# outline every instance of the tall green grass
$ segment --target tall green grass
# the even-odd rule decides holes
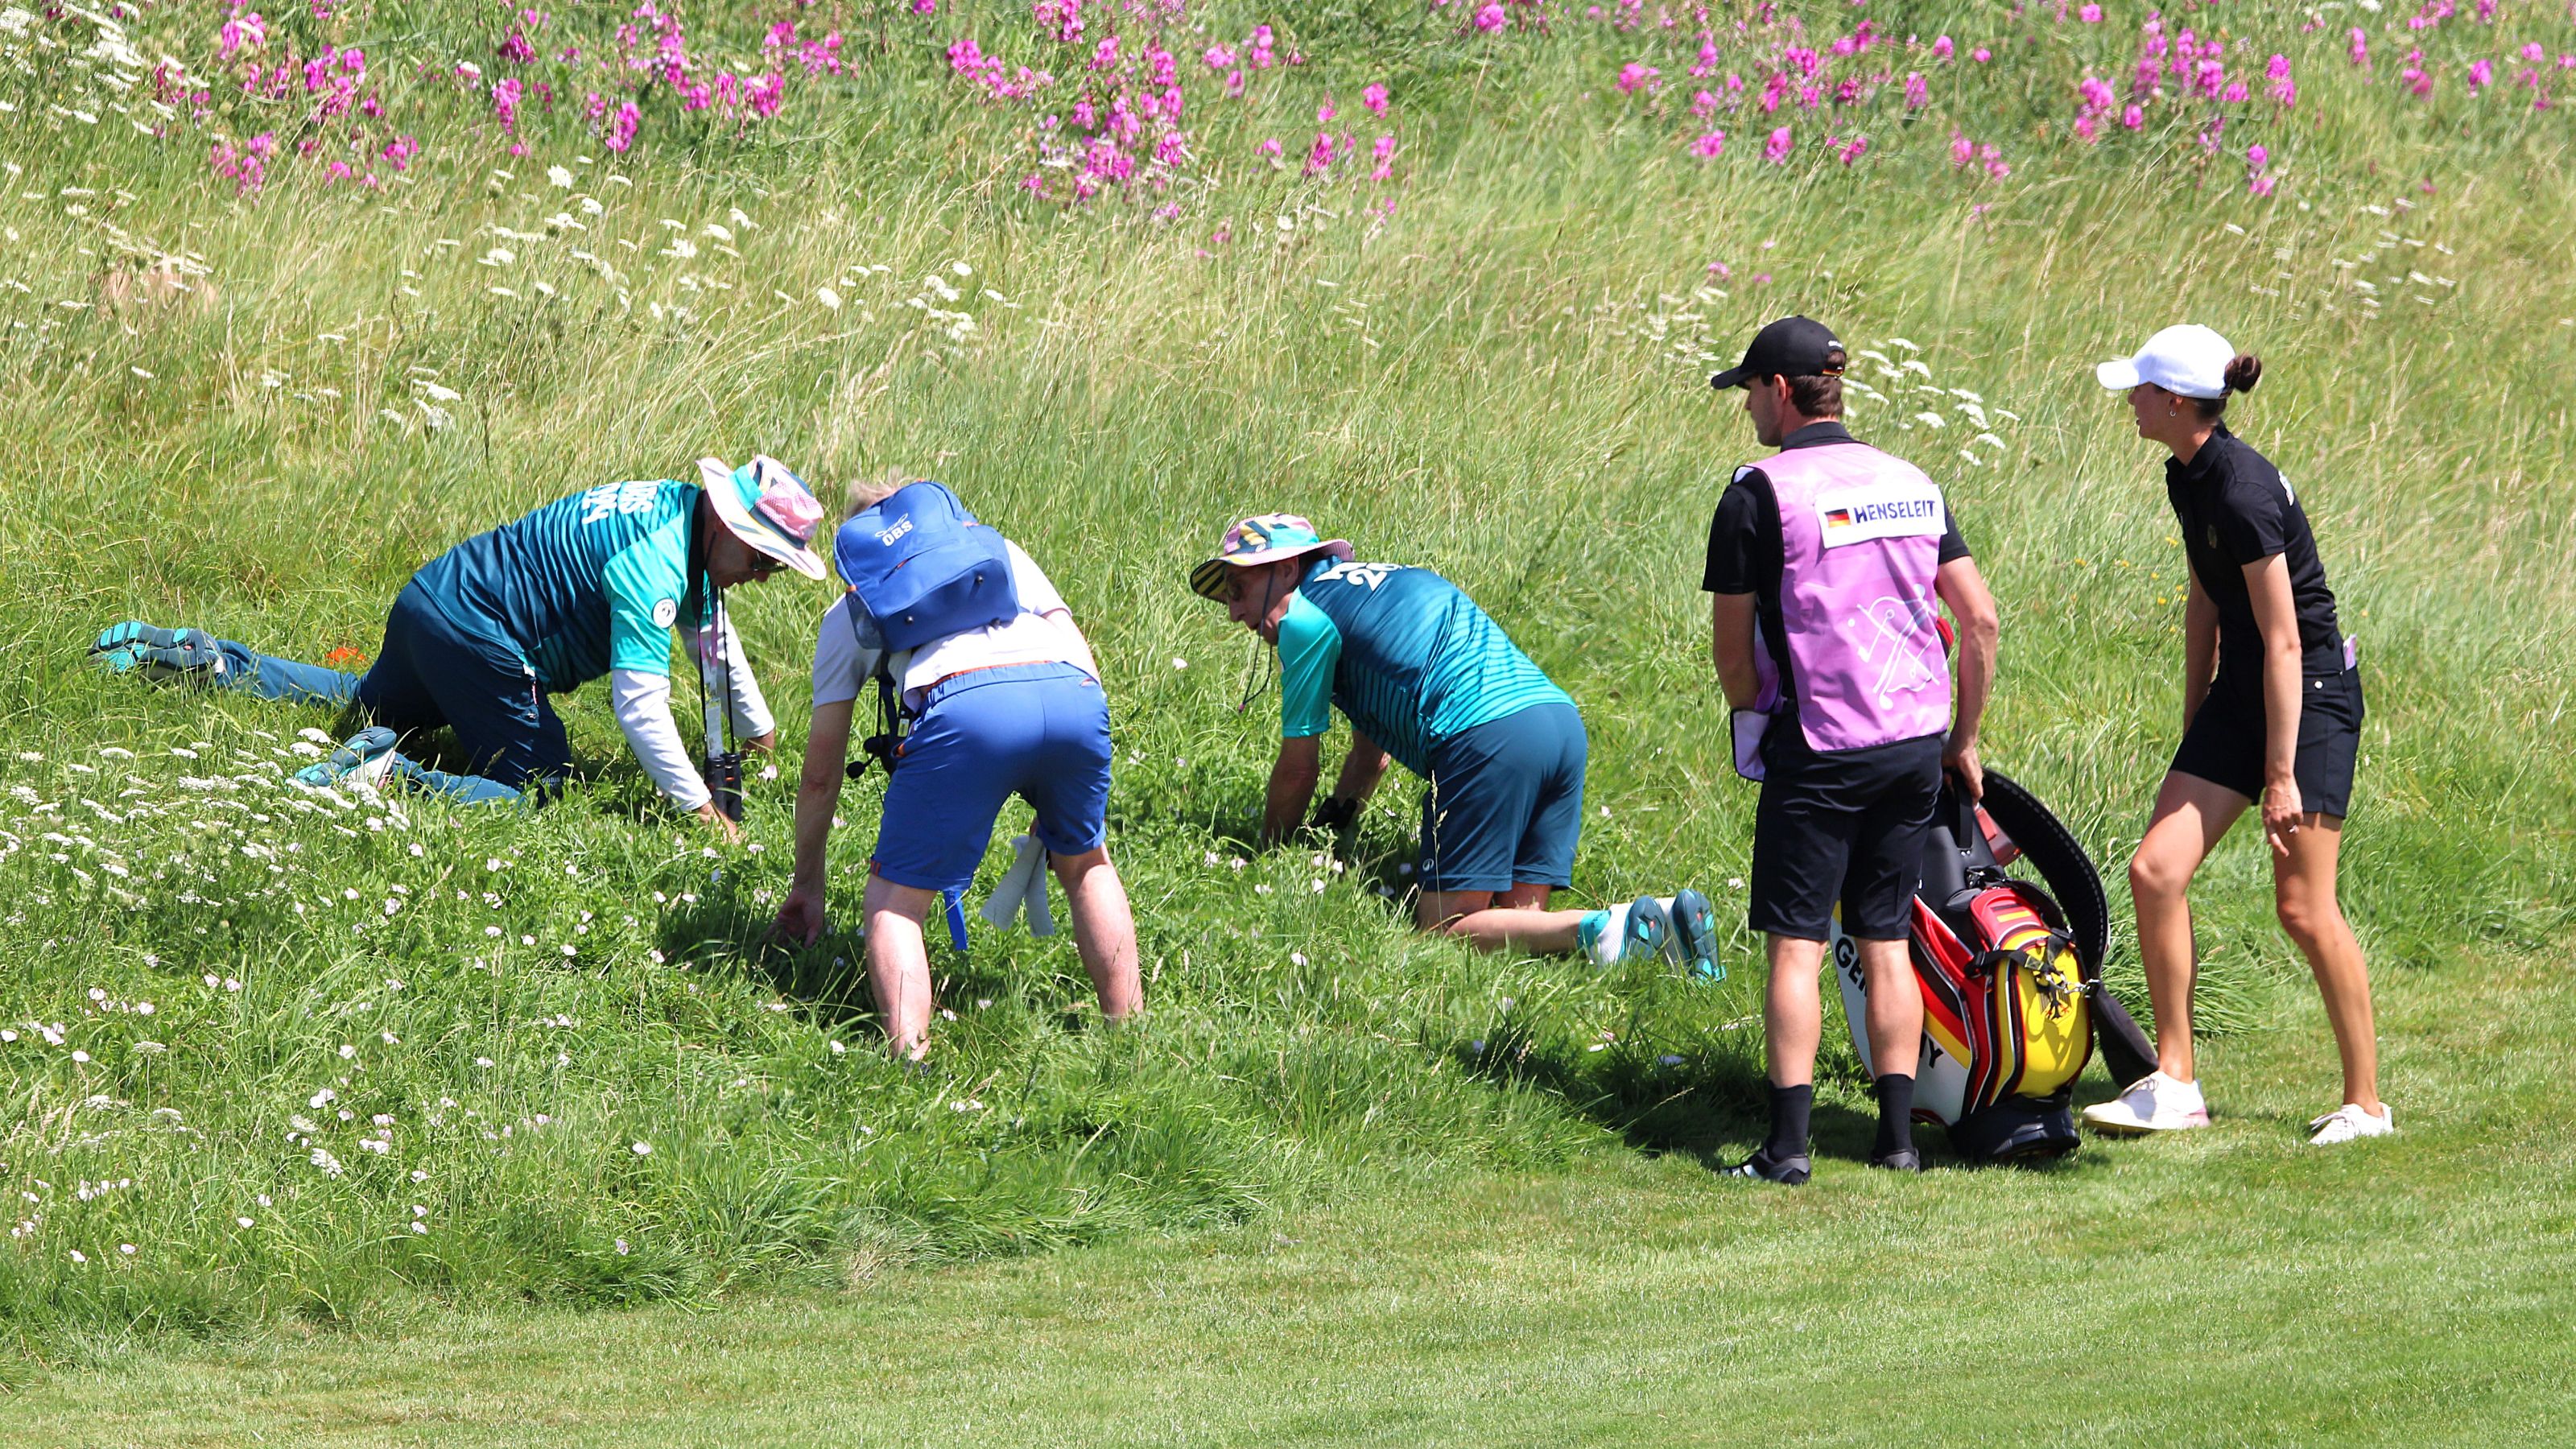
[[[1694,1151],[1746,1138],[1759,1096],[1758,968],[1739,932],[1726,985],[1471,956],[1403,929],[1413,787],[1374,803],[1351,861],[1245,848],[1274,734],[1253,647],[1181,580],[1230,517],[1292,508],[1375,557],[1438,567],[1486,604],[1582,704],[1594,741],[1577,899],[1698,883],[1738,914],[1753,795],[1729,776],[1697,582],[1703,528],[1751,429],[1703,379],[1770,315],[1813,311],[1869,352],[1850,422],[1945,484],[2006,614],[1988,758],[2054,802],[2115,877],[2179,731],[2181,568],[2157,464],[2088,370],[2171,320],[2206,320],[2268,363],[2232,421],[2297,482],[2364,659],[2370,704],[2345,899],[2381,972],[2451,972],[2562,932],[2575,894],[2567,685],[2576,652],[2568,283],[2576,215],[2561,119],[2412,104],[2340,66],[2332,32],[2248,19],[2301,59],[2304,108],[2277,140],[2294,174],[2269,202],[2175,136],[2086,150],[2045,125],[2084,59],[2050,30],[1886,138],[1863,166],[1689,159],[1668,122],[1605,100],[1628,41],[1591,32],[1483,47],[1402,6],[1309,18],[1310,67],[1205,132],[1213,160],[1170,224],[1115,196],[1071,214],[1014,200],[1024,117],[978,108],[943,77],[938,41],[1020,13],[952,8],[759,136],[609,157],[563,122],[514,162],[459,104],[411,180],[367,198],[288,181],[237,199],[191,147],[68,122],[35,103],[60,76],[20,76],[0,129],[14,291],[0,295],[0,789],[0,1088],[0,1176],[23,1230],[0,1251],[0,1324],[44,1353],[127,1332],[216,1332],[284,1312],[340,1323],[399,1293],[613,1303],[862,1276],[891,1261],[1004,1253],[1220,1221],[1396,1175],[1562,1161],[1603,1136]],[[595,691],[562,702],[588,778],[534,817],[307,801],[275,786],[323,715],[97,678],[81,655],[98,626],[135,614],[303,657],[374,648],[384,608],[411,569],[453,541],[574,488],[759,449],[830,485],[891,468],[945,479],[1046,565],[1098,646],[1117,716],[1116,849],[1139,908],[1150,1014],[1135,1032],[1102,1032],[1068,942],[987,931],[942,973],[935,1070],[914,1076],[879,1059],[848,934],[791,954],[758,942],[787,870],[788,785],[755,782],[748,853],[722,852],[656,805]],[[2273,925],[2259,846],[2231,840],[2198,893],[2208,1027],[2262,1030],[2301,971]],[[1326,94],[1385,76],[1398,92],[1406,164],[1382,194],[1239,159]],[[820,590],[781,581],[736,600],[793,762]],[[387,6],[382,54],[435,59],[490,45],[469,9]],[[107,307],[101,275],[162,252],[202,261],[197,293],[170,306]],[[879,785],[852,791],[834,851],[837,919],[851,920]],[[1948,126],[2006,138],[2018,169],[2004,182],[1952,173]],[[1996,6],[1914,6],[1891,26],[2019,36]]]

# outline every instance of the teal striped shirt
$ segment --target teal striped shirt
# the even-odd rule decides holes
[[[1325,558],[1307,574],[1279,627],[1284,738],[1320,736],[1330,724],[1326,701],[1405,767],[1427,777],[1435,747],[1465,730],[1540,704],[1573,702],[1514,644],[1496,622],[1454,585],[1428,569],[1369,563],[1344,563]]]
[[[413,578],[460,627],[513,647],[526,659],[542,690],[556,693],[620,669],[655,675],[669,674],[673,625],[698,613],[699,602],[687,597],[691,528],[702,489],[695,484],[663,480],[642,480],[596,486],[542,506],[522,518],[466,540],[422,567]]]

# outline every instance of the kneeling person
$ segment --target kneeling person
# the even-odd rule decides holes
[[[638,761],[669,801],[738,839],[684,747],[671,710],[671,645],[677,628],[700,660],[722,657],[734,730],[760,750],[773,744],[773,723],[736,634],[721,618],[720,590],[765,580],[783,565],[818,581],[826,570],[809,545],[823,513],[800,479],[773,459],[758,457],[738,469],[703,459],[699,482],[642,480],[593,486],[458,544],[419,568],[391,606],[378,656],[363,676],[266,655],[200,630],[127,621],[101,632],[90,653],[111,670],[196,683],[291,702],[353,707],[373,723],[295,779],[301,785],[370,788],[392,780],[468,803],[514,802],[554,790],[573,767],[570,746],[551,696],[609,676],[616,717]],[[430,770],[397,753],[398,743],[444,726],[451,730],[472,774]]]
[[[1418,927],[1460,936],[1482,949],[1585,954],[1599,964],[1662,952],[1714,974],[1713,911],[1695,890],[1603,910],[1549,910],[1551,892],[1569,886],[1580,829],[1587,737],[1574,702],[1458,587],[1426,568],[1355,562],[1348,541],[1324,541],[1301,516],[1271,514],[1241,520],[1225,531],[1217,554],[1192,570],[1193,591],[1228,605],[1231,618],[1277,648],[1282,674],[1282,743],[1268,783],[1263,828],[1265,843],[1284,838],[1300,826],[1321,776],[1321,740],[1337,707],[1352,722],[1353,738],[1333,790],[1316,814],[1317,825],[1347,825],[1375,787],[1391,757],[1429,782],[1422,809]]]
[[[825,847],[845,773],[856,701],[874,679],[896,694],[911,730],[894,754],[863,904],[869,973],[893,1053],[916,1060],[925,1054],[933,997],[922,924],[942,896],[970,884],[1007,796],[1017,793],[1036,809],[1034,833],[1067,894],[1078,949],[1107,1019],[1123,1021],[1142,1003],[1130,901],[1105,848],[1105,810],[1112,752],[1107,708],[1091,649],[1055,587],[1025,551],[971,520],[941,484],[855,487],[834,553],[851,591],[823,617],[814,666],[812,717],[797,805],[795,881],[777,916],[776,934],[811,945],[825,922]],[[953,574],[955,594],[889,604],[922,581]],[[980,554],[984,566],[955,574],[954,561]]]

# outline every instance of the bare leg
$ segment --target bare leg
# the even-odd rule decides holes
[[[1867,992],[1865,1027],[1876,1075],[1916,1075],[1923,1029],[1923,1000],[1906,941],[1856,940]]]
[[[1765,936],[1769,970],[1765,994],[1766,1045],[1770,1080],[1775,1087],[1796,1087],[1812,1083],[1814,1063],[1821,1037],[1821,1010],[1819,978],[1825,943],[1772,933]],[[1918,1037],[1920,1001],[1916,998]]]
[[[2142,963],[2149,990],[2159,1069],[2178,1082],[2194,1081],[2191,1002],[2198,967],[2186,893],[2198,866],[2250,803],[2249,798],[2197,776],[2169,772],[2163,780],[2148,829],[2132,860],[2129,870]]]
[[[864,897],[865,937],[870,983],[884,1021],[890,1053],[901,1058],[917,1061],[926,1055],[928,1022],[932,1006],[932,989],[923,932],[925,916],[941,898],[937,892],[893,883],[871,872]]]
[[[2312,812],[2301,816],[2299,829],[2285,837],[2289,855],[2275,858],[2276,901],[2282,926],[2308,960],[2339,1048],[2343,1073],[2343,1101],[2375,1111],[2380,1104],[2377,1092],[2375,1023],[2365,961],[2357,941],[2341,911],[2336,886],[2342,818]]]
[[[1130,903],[1122,881],[1103,846],[1073,857],[1050,855],[1050,862],[1067,895],[1075,940],[1105,1018],[1112,1023],[1124,1021],[1142,1006],[1137,943]]]
[[[1578,927],[1586,911],[1545,909],[1553,887],[1518,883],[1504,893],[1469,891],[1424,891],[1417,900],[1417,925],[1421,930],[1456,936],[1485,951],[1519,950],[1536,954],[1570,954],[1578,948]]]

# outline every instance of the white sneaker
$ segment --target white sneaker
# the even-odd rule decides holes
[[[2312,1120],[2308,1125],[2314,1134],[2310,1139],[2310,1145],[2334,1145],[2362,1138],[2393,1134],[2393,1109],[2383,1101],[2375,1114],[2355,1104],[2347,1103],[2332,1112]]]
[[[2087,1107],[2081,1115],[2086,1126],[2110,1135],[2134,1135],[2206,1127],[2210,1121],[2202,1091],[2196,1082],[2179,1082],[2159,1070],[2131,1085],[2116,1099]]]

